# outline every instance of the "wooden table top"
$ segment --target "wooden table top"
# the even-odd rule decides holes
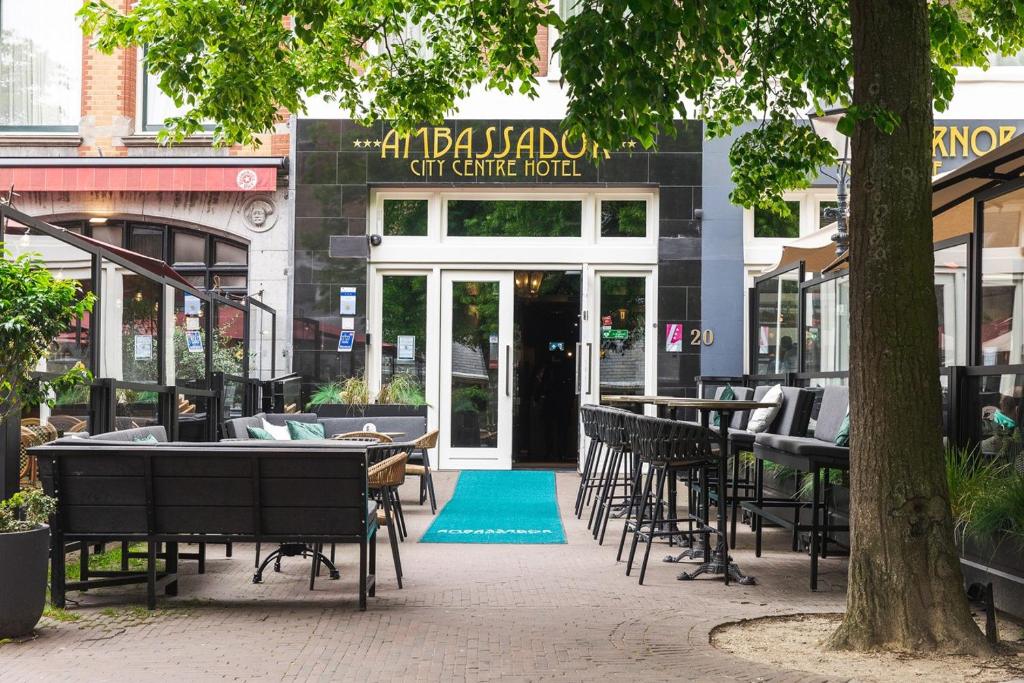
[[[721,400],[717,399],[640,395],[607,395],[600,398],[603,403],[646,404],[670,407],[685,407],[710,410],[724,411],[747,410],[761,408],[773,407],[778,404],[749,400]]]

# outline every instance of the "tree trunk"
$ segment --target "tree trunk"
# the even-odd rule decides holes
[[[991,651],[969,612],[954,540],[943,455],[931,208],[932,101],[927,0],[849,0],[854,63],[854,104],[859,107],[880,107],[898,114],[901,123],[891,135],[883,133],[870,121],[857,122],[852,139],[850,284],[851,372],[851,525],[853,530],[846,618],[831,640],[834,647],[859,650],[924,651],[979,654]]]

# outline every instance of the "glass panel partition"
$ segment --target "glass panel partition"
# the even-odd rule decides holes
[[[970,417],[980,444],[980,451],[985,458],[996,460],[1014,467],[1019,471],[1024,471],[1024,443],[1021,432],[1021,398],[1024,394],[1024,374],[1000,374],[972,377],[969,386],[969,395],[974,399]]]
[[[274,350],[275,316],[273,312],[251,302],[249,310],[249,377],[264,380],[272,379],[274,373]]]
[[[806,287],[804,291],[804,340],[803,371],[807,373],[845,371],[849,369],[849,279],[846,275]]]
[[[159,359],[161,338],[160,309],[163,287],[161,283],[105,259],[102,263],[103,280],[101,309],[103,337],[103,359],[100,376],[132,382],[157,383],[161,381]]]
[[[755,331],[753,368],[756,374],[763,375],[798,371],[798,351],[797,344],[800,270],[796,268],[757,282],[755,288],[757,321]]]
[[[169,377],[168,384],[205,387],[208,381],[206,358],[207,341],[206,334],[206,323],[209,313],[209,303],[201,298],[182,290],[174,289],[174,365],[174,377],[172,382]]]
[[[938,318],[938,334],[940,358],[940,364],[944,366],[963,365],[967,363],[967,320],[968,248],[966,242],[935,251],[935,290]]]
[[[1024,190],[1018,190],[984,203],[984,222],[982,244],[982,296],[980,316],[981,335],[980,344],[982,365],[1018,364],[1024,361],[1024,280],[1024,256],[1021,249],[1022,212],[1024,208]]]
[[[213,372],[221,372],[225,374],[241,377],[245,377],[245,349],[244,345],[245,317],[244,311],[240,308],[220,301],[214,301],[215,315],[213,333],[214,340],[212,352],[213,356]]]

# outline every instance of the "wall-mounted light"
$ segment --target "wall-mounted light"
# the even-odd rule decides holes
[[[107,223],[108,219],[107,217],[100,216],[90,217],[89,220],[90,224],[98,225]]]

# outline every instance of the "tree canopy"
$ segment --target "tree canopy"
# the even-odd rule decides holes
[[[80,13],[101,50],[133,45],[145,49],[145,65],[184,113],[168,120],[167,137],[179,140],[215,122],[214,136],[223,143],[252,143],[258,133],[272,131],[283,109],[301,114],[310,98],[324,97],[358,120],[387,119],[403,130],[426,122],[437,123],[477,86],[535,97],[539,91],[535,63],[541,57],[535,39],[539,27],[558,33],[555,50],[569,100],[564,126],[611,149],[632,138],[651,148],[659,132],[670,133],[675,117],[703,119],[709,137],[728,135],[741,124],[759,120],[756,132],[746,131],[733,144],[734,201],[784,211],[782,192],[807,185],[820,168],[834,163],[834,149],[801,122],[810,109],[852,103],[852,41],[847,3],[840,0],[705,0],[694,2],[643,0],[581,0],[567,20],[536,0],[265,0],[240,4],[235,0],[139,0],[127,14],[102,0],[87,0]],[[962,0],[929,3],[935,107],[941,111],[951,101],[958,65],[987,66],[991,53],[1014,54],[1024,47],[1024,0]],[[852,109],[844,125],[867,116],[887,131],[895,125],[894,115],[882,108]]]

